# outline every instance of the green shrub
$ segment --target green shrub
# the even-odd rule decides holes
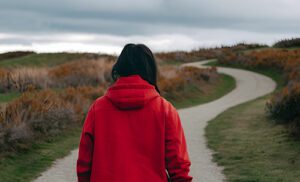
[[[267,102],[266,106],[267,110],[272,117],[276,119],[280,122],[288,122],[293,121],[297,118],[300,118],[300,82],[296,83],[292,83],[285,87],[278,93],[277,93]]]
[[[300,47],[300,38],[294,38],[290,39],[287,39],[276,42],[273,46],[273,47],[280,48],[287,48],[296,47]]]

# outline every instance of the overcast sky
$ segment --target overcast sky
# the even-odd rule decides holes
[[[101,0],[0,0],[0,52],[15,50],[32,50],[40,52],[73,51],[80,51],[114,53],[118,54],[124,45],[129,42],[146,44],[154,51],[189,50],[198,48],[232,44],[240,42],[254,42],[271,44],[280,39],[300,36],[300,0],[294,0],[111,0],[107,1]]]

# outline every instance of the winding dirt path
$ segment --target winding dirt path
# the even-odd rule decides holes
[[[226,68],[222,68],[218,68],[218,72],[227,74],[233,76],[236,80],[236,88],[231,92],[221,98],[206,104],[196,106],[178,110],[184,128],[189,150],[190,158],[192,162],[191,170],[191,174],[194,178],[194,182],[222,182],[225,178],[222,172],[222,167],[217,166],[217,164],[212,161],[212,157],[213,151],[207,148],[206,140],[204,134],[204,130],[207,124],[207,122],[214,118],[221,113],[231,107],[247,101],[249,101],[272,92],[275,89],[276,85],[274,81],[267,77],[253,72],[238,69]],[[55,161],[52,167],[46,171],[42,173],[40,177],[33,182],[76,182],[76,177],[75,168],[78,150],[73,150],[69,155],[62,159]],[[188,63],[183,66],[188,66],[203,67],[202,65],[210,61],[202,61],[200,62]]]

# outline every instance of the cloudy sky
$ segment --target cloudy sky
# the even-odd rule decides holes
[[[0,0],[0,52],[16,50],[32,50],[40,52],[77,51],[114,53],[118,54],[124,45],[129,42],[146,44],[154,51],[189,50],[198,48],[232,44],[240,42],[254,42],[271,44],[280,39],[300,36],[300,0],[294,0],[111,0],[107,1],[101,0]]]

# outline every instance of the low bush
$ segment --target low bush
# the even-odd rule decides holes
[[[110,77],[110,71],[112,67],[113,63],[112,61],[98,60],[82,60],[84,61],[79,61],[66,63],[52,68],[49,71],[49,76],[52,81],[53,85],[53,87],[66,87],[70,86],[74,87],[88,85],[94,86],[99,85],[106,85],[107,83],[112,81]]]
[[[158,58],[158,62],[163,63],[173,62],[178,63],[194,62],[195,61],[203,60],[215,58],[217,53],[219,53],[219,49],[213,48],[200,48],[202,49],[195,50],[188,52],[184,51],[168,52],[163,52],[157,53],[154,55]]]
[[[45,89],[50,87],[52,80],[49,79],[48,74],[48,69],[46,68],[26,68],[22,67],[24,68],[8,69],[4,69],[0,70],[0,93],[11,92],[24,92],[30,87],[34,87],[38,89]]]
[[[242,43],[238,43],[230,46],[221,46],[221,48],[220,49],[224,51],[232,51],[236,52],[241,51],[245,51],[253,49],[267,48],[269,46],[265,44],[250,43],[240,42]]]
[[[300,82],[294,82],[296,83],[291,83],[285,87],[279,92],[274,95],[266,104],[267,110],[273,118],[280,119],[277,121],[284,121],[288,122],[293,121],[299,119],[300,121]]]
[[[158,59],[158,62],[165,64],[166,63],[182,63],[191,62],[210,59],[214,59],[219,56],[223,56],[223,52],[229,52],[227,51],[234,52],[243,51],[251,49],[265,48],[269,47],[267,45],[263,44],[258,44],[252,43],[254,44],[244,43],[239,43],[231,46],[224,46],[209,48],[201,48],[190,51],[189,52],[185,51],[166,52],[162,52],[158,53],[155,54]]]
[[[113,60],[106,57],[105,58],[76,61],[66,63],[52,67],[43,67],[39,68],[35,67],[25,67],[9,69],[0,69],[0,93],[16,91],[19,92],[25,92],[29,87],[33,87],[37,89],[60,88],[74,87],[89,86],[104,86],[109,84],[112,80],[110,76],[110,71],[113,64]]]
[[[7,78],[9,74],[9,71],[5,69],[0,68],[0,93],[7,92],[5,91],[9,90],[9,86],[8,88],[6,81],[7,83]]]
[[[175,74],[171,74],[174,76],[169,76],[167,77],[163,75],[168,75],[168,72],[163,69],[160,71],[165,74],[160,75],[158,84],[161,91],[162,96],[168,99],[175,100],[177,100],[181,96],[185,94],[188,94],[187,88],[192,85],[200,91],[204,92],[208,85],[213,85],[219,78],[216,68],[203,68],[189,67],[185,66],[175,70]]]
[[[293,39],[289,39],[281,40],[277,42],[273,45],[273,47],[280,48],[289,48],[296,47],[300,47],[300,38],[291,38]]]
[[[93,99],[98,97],[104,93],[104,88],[100,87],[96,88],[92,87],[80,87],[76,88],[68,88],[64,91],[58,93],[51,90],[44,90],[42,91],[32,90],[25,92],[18,98],[12,102],[8,103],[2,110],[0,117],[0,153],[7,152],[16,152],[21,151],[30,147],[33,140],[44,140],[52,136],[59,134],[64,131],[76,126],[81,126],[86,112]]]
[[[28,148],[30,145],[30,141],[41,136],[45,137],[47,135],[54,134],[58,131],[69,125],[64,123],[72,122],[73,116],[76,112],[72,112],[72,107],[59,98],[54,92],[50,91],[43,91],[39,93],[33,93],[25,92],[21,97],[10,103],[6,106],[1,124],[0,134],[1,152],[8,151],[19,151]]]
[[[34,87],[37,89],[45,89],[50,88],[51,85],[53,81],[48,76],[48,69],[46,68],[23,68],[25,67],[21,68],[13,69],[10,73],[7,80],[7,85],[10,85],[11,90],[20,92],[24,92],[30,87]]]

